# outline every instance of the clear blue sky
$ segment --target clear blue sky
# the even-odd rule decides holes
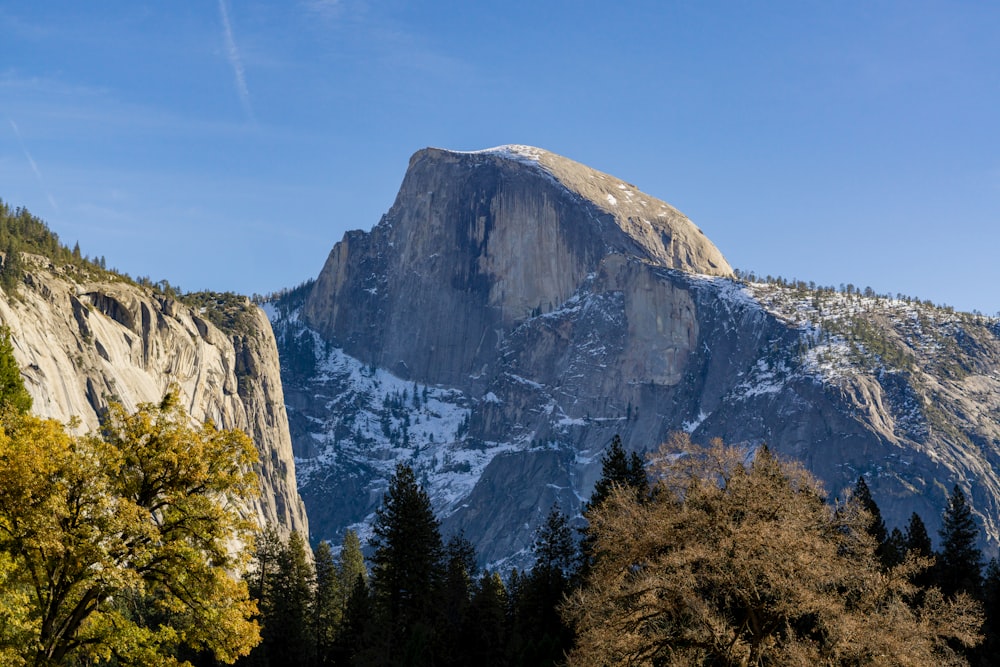
[[[107,0],[97,3],[35,1],[0,3],[0,198],[38,214],[66,241],[128,273],[167,280],[184,288],[266,293],[314,277],[346,229],[370,229],[391,204],[412,152],[428,145],[468,151],[508,143],[534,144],[612,173],[675,205],[698,224],[737,268],[830,284],[852,283],[993,314],[1000,309],[1000,5],[993,2],[840,2],[800,0],[785,2],[593,2],[589,0],[472,1],[332,0],[157,2]]]

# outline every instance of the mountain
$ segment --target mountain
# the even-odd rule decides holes
[[[22,253],[23,272],[14,289],[0,290],[0,323],[10,328],[15,355],[26,387],[33,398],[33,413],[65,422],[78,417],[80,433],[98,429],[100,413],[112,398],[132,410],[140,402],[160,402],[169,384],[177,384],[188,413],[198,420],[210,418],[220,427],[246,430],[259,450],[261,494],[247,511],[260,525],[272,524],[285,533],[295,530],[308,534],[308,520],[295,483],[295,467],[283,399],[276,344],[266,315],[244,297],[219,294],[188,295],[185,302],[149,285],[138,284],[86,262],[64,263],[45,255]]]
[[[318,278],[266,304],[281,349],[282,375],[301,490],[316,537],[335,537],[348,525],[364,530],[397,460],[410,463],[430,493],[446,534],[463,529],[487,563],[523,563],[534,531],[555,502],[571,515],[577,513],[599,474],[601,454],[614,434],[620,434],[629,450],[652,451],[673,431],[686,430],[698,441],[717,437],[752,449],[766,443],[773,451],[802,460],[837,496],[864,474],[889,526],[904,526],[913,510],[935,531],[948,493],[956,482],[970,495],[990,550],[998,545],[1000,486],[1000,326],[996,321],[904,299],[737,277],[716,247],[681,213],[623,181],[535,147],[507,146],[468,154],[429,148],[414,154],[393,207],[370,232],[351,231],[335,246]]]

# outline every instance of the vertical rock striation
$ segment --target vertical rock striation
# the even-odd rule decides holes
[[[95,280],[72,276],[38,256],[27,256],[29,271],[15,298],[0,292],[0,321],[11,329],[13,345],[26,387],[34,399],[33,412],[65,422],[77,417],[82,432],[98,429],[100,413],[111,399],[132,410],[141,402],[159,402],[169,385],[176,385],[193,419],[212,419],[221,428],[240,428],[252,438],[260,454],[260,495],[249,510],[259,524],[271,523],[284,532],[294,530],[309,534],[305,509],[296,489],[295,466],[284,404],[277,351],[270,325],[264,313],[245,299],[216,307],[228,309],[232,323],[227,332],[211,322],[212,306],[197,310],[149,289],[105,276]]]

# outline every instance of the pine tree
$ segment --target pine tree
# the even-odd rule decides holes
[[[585,506],[584,512],[585,516],[600,505],[616,487],[626,487],[634,490],[637,499],[643,499],[649,491],[645,468],[640,457],[634,451],[630,456],[626,456],[620,436],[616,434],[612,439],[607,452],[601,457],[602,469],[601,476],[596,483],[590,499]],[[580,545],[579,575],[583,578],[592,566],[596,555],[593,550],[594,540],[588,529],[584,527]]]
[[[576,555],[572,531],[565,515],[555,504],[536,534],[532,548],[537,560],[529,574],[522,579],[516,600],[513,633],[517,641],[512,658],[515,664],[536,665],[554,665],[560,663],[573,642],[573,632],[559,614],[558,607],[570,589],[570,574]]]
[[[0,328],[0,415],[6,408],[20,414],[25,414],[32,408],[32,398],[25,388],[21,376],[19,367],[15,358],[9,328],[4,326]]]
[[[620,435],[615,435],[612,439],[608,450],[602,457],[602,469],[601,476],[595,485],[594,490],[589,501],[586,505],[586,509],[592,509],[601,503],[610,493],[615,486],[623,486],[635,489],[638,498],[648,493],[648,485],[645,468],[640,457],[634,451],[630,456],[626,456]]]
[[[434,619],[442,574],[443,548],[437,521],[432,510],[429,497],[417,482],[412,469],[404,464],[398,464],[382,504],[376,511],[371,544],[374,548],[372,578],[374,598],[385,656],[391,664],[405,663],[415,665],[428,664],[432,661]]]
[[[486,572],[482,575],[474,589],[470,603],[463,640],[464,646],[463,655],[467,657],[467,664],[479,667],[499,667],[506,664],[505,656],[508,632],[507,612],[508,596],[502,580],[498,574]]]
[[[265,598],[262,619],[262,635],[268,658],[272,665],[310,665],[313,659],[315,648],[313,632],[313,607],[315,575],[307,554],[305,541],[299,532],[293,532],[279,553],[275,575],[269,591]]]
[[[375,630],[375,611],[369,588],[364,578],[358,576],[351,588],[346,604],[333,655],[333,664],[340,666],[355,664],[356,659],[367,651],[373,642],[373,634]],[[367,664],[388,664],[369,660]]]
[[[869,488],[863,476],[859,476],[854,489],[853,497],[871,517],[867,530],[868,534],[876,541],[876,551],[885,568],[893,566],[891,555],[888,552],[886,543],[888,536],[887,530],[879,508],[872,496]]]
[[[477,569],[475,549],[469,540],[461,532],[451,537],[445,549],[445,568],[441,596],[441,611],[439,615],[437,633],[438,638],[437,649],[439,664],[460,667],[469,664],[469,656],[465,654],[466,643],[463,639],[463,633],[467,628],[466,624],[475,573]]]
[[[927,558],[933,555],[932,544],[924,523],[920,516],[914,512],[911,516],[905,532],[905,545],[908,552],[912,552],[919,557]]]
[[[19,244],[14,236],[9,236],[6,243],[2,249],[4,256],[2,265],[0,265],[0,286],[5,292],[12,293],[23,276],[24,270]]]
[[[965,496],[959,486],[955,485],[948,501],[939,535],[941,539],[941,549],[936,568],[937,581],[945,595],[953,595],[961,591],[967,592],[976,597],[981,593],[983,556],[977,545],[979,531]]]
[[[341,587],[341,582],[329,542],[323,540],[314,550],[314,564],[316,576],[315,597],[313,605],[314,619],[313,633],[316,643],[317,665],[332,665],[337,635],[341,624],[346,596]]]
[[[342,543],[337,573],[340,583],[340,589],[343,595],[342,602],[345,606],[359,577],[367,587],[369,577],[359,538],[354,530],[348,529],[345,533]]]

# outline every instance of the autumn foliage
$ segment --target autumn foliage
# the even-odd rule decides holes
[[[982,620],[978,605],[964,593],[947,599],[936,589],[920,591],[912,585],[913,574],[931,563],[912,555],[897,567],[885,569],[877,558],[875,542],[866,529],[871,518],[858,503],[829,504],[817,482],[798,465],[780,460],[761,448],[754,456],[716,441],[702,448],[681,434],[662,447],[651,463],[654,484],[650,493],[639,499],[631,489],[619,488],[587,513],[594,542],[594,559],[585,584],[564,602],[563,611],[577,630],[577,642],[569,657],[569,665],[936,665],[965,664],[956,648],[977,644]]]

